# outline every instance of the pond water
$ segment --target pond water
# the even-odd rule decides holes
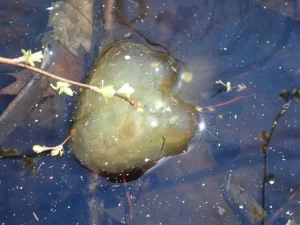
[[[238,0],[185,0],[119,1],[123,7],[115,17],[119,24],[110,32],[113,21],[106,17],[106,31],[103,30],[103,17],[109,1],[96,1],[92,10],[97,17],[99,33],[92,38],[98,42],[88,50],[93,53],[80,59],[87,64],[83,70],[80,66],[72,72],[86,73],[98,47],[107,45],[116,37],[123,37],[128,34],[135,40],[147,45],[146,41],[124,23],[124,17],[137,30],[153,42],[165,46],[172,55],[182,63],[186,71],[192,74],[192,81],[186,84],[181,93],[187,101],[197,107],[199,114],[199,128],[185,153],[165,159],[138,179],[126,183],[126,177],[119,183],[112,183],[106,178],[92,173],[75,161],[67,145],[63,157],[40,156],[35,158],[34,169],[24,168],[24,160],[13,158],[2,159],[0,166],[0,224],[180,224],[300,224],[300,200],[299,196],[300,156],[299,103],[292,100],[287,112],[279,119],[266,156],[261,151],[260,131],[270,131],[285,102],[278,97],[283,89],[290,91],[300,86],[300,29],[300,2],[289,0],[283,3],[273,0],[242,1]],[[76,98],[52,95],[41,99],[38,107],[13,130],[1,140],[0,146],[9,149],[16,148],[23,154],[33,154],[31,147],[35,144],[56,145],[68,135]],[[51,1],[23,0],[16,3],[0,2],[0,56],[13,58],[19,56],[21,48],[36,50],[41,49],[41,39],[53,29],[47,26],[51,11]],[[0,87],[4,87],[15,81],[7,74],[22,71],[1,64],[0,69],[1,74]],[[232,90],[214,95],[222,85],[215,85],[218,80],[231,83]],[[2,113],[15,95],[1,95],[1,111]],[[60,61],[60,68],[76,67],[63,56]],[[76,0],[71,0],[68,5],[76,5]],[[141,11],[140,20],[133,20]],[[4,132],[1,123],[0,132]]]

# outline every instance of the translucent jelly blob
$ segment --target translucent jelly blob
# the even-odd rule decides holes
[[[198,116],[193,106],[178,98],[171,91],[178,81],[178,66],[176,62],[169,54],[153,50],[139,43],[127,40],[115,43],[103,52],[92,69],[88,79],[88,84],[101,87],[103,80],[105,85],[112,85],[116,91],[127,83],[135,89],[130,99],[141,103],[141,108],[134,107],[127,102],[117,97],[109,98],[107,103],[101,95],[89,90],[83,90],[79,98],[72,128],[75,134],[68,143],[74,155],[84,166],[93,171],[114,173],[127,172],[138,168],[146,170],[154,166],[158,160],[164,157],[179,154],[185,151],[197,127]]]

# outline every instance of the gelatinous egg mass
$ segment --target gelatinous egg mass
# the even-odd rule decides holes
[[[113,173],[128,171],[138,168],[146,170],[154,166],[157,161],[165,156],[175,155],[184,152],[197,127],[198,116],[193,106],[178,98],[171,92],[178,82],[178,66],[176,62],[169,54],[153,50],[139,43],[127,40],[115,43],[103,52],[92,69],[88,79],[88,84],[101,87],[103,81],[104,85],[112,85],[116,91],[127,83],[134,88],[134,93],[129,97],[136,102],[140,102],[141,107],[134,107],[119,97],[108,98],[108,103],[101,95],[89,90],[83,90],[79,98],[72,128],[75,134],[69,142],[70,148],[77,159],[90,170],[98,172],[103,171]]]

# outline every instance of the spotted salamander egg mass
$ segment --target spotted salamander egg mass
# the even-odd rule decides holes
[[[88,79],[88,84],[101,87],[103,79],[105,85],[112,85],[116,91],[127,83],[135,89],[131,99],[142,104],[140,109],[117,97],[109,98],[107,103],[101,95],[90,90],[83,90],[79,98],[77,107],[74,116],[74,122],[72,128],[76,132],[69,142],[71,151],[80,162],[89,169],[96,172],[103,172],[118,173],[124,171],[130,171],[137,168],[148,169],[154,166],[157,161],[165,156],[177,155],[187,150],[188,144],[196,130],[198,119],[197,113],[192,105],[177,97],[173,92],[180,79],[178,73],[179,68],[175,60],[167,53],[156,51],[139,43],[132,41],[121,41],[115,43],[103,52],[92,69]]]

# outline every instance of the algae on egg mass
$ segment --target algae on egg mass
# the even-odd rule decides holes
[[[134,88],[134,92],[130,98],[141,103],[143,110],[139,110],[120,98],[109,98],[107,104],[102,96],[89,90],[83,90],[79,98],[78,106],[74,115],[74,122],[72,128],[76,130],[76,135],[72,137],[69,143],[71,149],[76,158],[89,169],[96,172],[106,171],[112,173],[126,172],[136,168],[149,169],[162,157],[179,154],[186,150],[189,142],[196,130],[198,119],[197,113],[193,106],[178,98],[171,92],[178,81],[178,66],[175,60],[167,53],[156,51],[137,42],[127,40],[116,42],[102,53],[92,69],[88,79],[88,84],[101,87],[102,79],[106,85],[112,85],[117,90],[127,83]]]

